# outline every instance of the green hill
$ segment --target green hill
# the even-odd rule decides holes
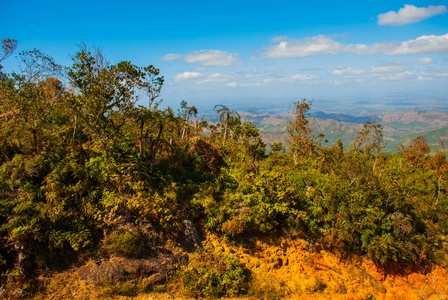
[[[426,137],[428,143],[433,151],[441,151],[442,149],[442,144],[445,149],[448,145],[448,125],[446,125],[439,128],[429,131],[422,136]]]
[[[383,132],[384,138],[383,143],[385,152],[395,153],[400,145],[408,146],[415,137],[422,135],[426,137],[430,146],[432,152],[441,151],[440,139],[444,137],[448,137],[448,114],[440,111],[412,111],[414,112],[389,113],[371,117],[377,123],[383,125]],[[365,121],[369,119],[368,117],[356,116],[345,114],[341,114],[317,112],[311,114],[309,126],[316,137],[319,133],[325,134],[326,146],[335,145],[337,140],[340,139],[346,147],[350,146],[356,138],[357,133],[361,130]],[[284,113],[270,114],[272,113],[240,112],[242,119],[252,122],[260,129],[260,133],[266,143],[269,144],[280,141],[286,143],[288,134],[287,129],[288,114]]]

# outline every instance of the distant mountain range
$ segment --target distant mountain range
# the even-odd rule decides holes
[[[356,136],[366,122],[370,120],[383,126],[385,152],[396,152],[399,145],[408,146],[414,138],[420,135],[425,136],[432,152],[440,151],[442,148],[441,141],[447,140],[446,144],[448,144],[448,112],[435,111],[414,111],[386,113],[369,116],[357,116],[349,114],[337,113],[326,113],[322,111],[312,112],[309,116],[310,126],[314,135],[321,133],[325,134],[326,146],[334,145],[339,138],[347,149],[356,138]],[[286,142],[287,136],[287,121],[290,116],[286,113],[270,113],[248,112],[239,112],[243,120],[251,121],[260,128],[260,133],[267,144],[280,141]]]

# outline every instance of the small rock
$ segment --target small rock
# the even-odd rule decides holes
[[[179,265],[186,265],[188,262],[188,256],[185,254],[177,254],[166,257],[161,257],[146,259],[135,259],[115,256],[106,261],[102,261],[99,265],[92,262],[82,267],[78,271],[78,276],[80,279],[92,284],[98,285],[107,282],[113,282],[123,280],[128,280],[141,277],[147,277],[147,280],[150,280],[151,284],[166,282],[166,273],[171,269]]]
[[[143,284],[146,286],[150,286],[158,284],[162,284],[166,282],[166,275],[161,273],[157,273],[148,277],[143,280]]]

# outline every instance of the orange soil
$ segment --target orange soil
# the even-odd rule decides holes
[[[304,240],[293,240],[282,238],[264,241],[257,241],[249,248],[225,242],[214,235],[208,235],[205,246],[219,252],[231,253],[238,256],[241,260],[252,273],[253,287],[251,293],[246,299],[268,299],[281,297],[281,299],[368,299],[370,295],[377,299],[448,299],[448,270],[437,266],[428,274],[408,272],[404,275],[386,275],[377,268],[374,263],[366,259],[357,257],[349,260],[342,260],[335,255],[323,250],[317,251],[318,245],[313,248]],[[172,293],[160,293],[142,294],[137,297],[107,296],[104,292],[104,288],[91,286],[82,282],[77,279],[76,270],[57,274],[46,280],[47,284],[47,291],[34,299],[186,299],[190,299],[182,297],[181,289],[178,282],[171,286]]]

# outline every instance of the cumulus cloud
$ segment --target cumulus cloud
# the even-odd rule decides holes
[[[183,72],[183,73],[176,75],[174,78],[175,81],[183,81],[196,80],[202,77],[203,75],[202,73],[196,72]]]
[[[375,81],[379,82],[390,81],[401,81],[424,80],[431,80],[438,75],[442,77],[444,72],[437,72],[427,73],[413,71],[410,66],[412,65],[416,65],[418,61],[408,63],[404,63],[400,61],[394,61],[394,62],[387,64],[374,65],[366,69],[353,69],[349,67],[339,67],[333,71],[333,75],[337,75],[338,79],[333,83],[338,84],[353,82],[360,82],[365,81],[371,82]],[[429,62],[427,58],[421,61]]]
[[[359,55],[363,55],[382,54],[390,56],[418,54],[424,54],[436,52],[441,53],[448,53],[448,32],[447,34],[438,36],[434,35],[427,35],[421,36],[415,39],[402,42],[395,41],[375,43],[370,45],[360,44],[343,44],[334,40],[327,36],[321,35],[300,40],[288,40],[282,41],[277,45],[269,46],[265,48],[264,52],[252,57],[254,59],[298,58],[323,55],[335,55],[343,53],[351,53]]]
[[[416,39],[403,42],[397,47],[389,50],[384,53],[387,55],[397,55],[420,54],[431,53],[433,52],[448,53],[448,33],[440,36],[432,35],[426,35],[419,37]]]
[[[268,77],[263,79],[263,81],[262,85],[269,86],[273,84],[295,84],[298,82],[301,84],[305,84],[309,85],[316,84],[320,82],[320,78],[312,74],[291,74],[293,75],[278,76],[272,77],[268,76]]]
[[[263,84],[265,85],[269,85],[274,82],[274,79],[272,78],[267,78],[263,80]]]
[[[403,72],[408,71],[408,68],[407,68],[402,65],[375,65],[370,68],[370,72],[372,73],[379,74],[384,74],[399,73]]]
[[[160,58],[160,60],[167,61],[174,60],[182,58],[186,63],[191,64],[195,64],[199,65],[203,67],[225,67],[240,64],[239,60],[240,56],[236,53],[230,53],[225,51],[217,50],[202,50],[198,51],[195,51],[182,54],[168,54]]]
[[[256,86],[257,83],[246,82],[255,78],[262,77],[261,73],[241,72],[219,73],[206,74],[199,72],[184,72],[176,75],[173,79],[177,82],[186,82],[188,81],[193,82],[196,84],[219,84],[217,83],[225,84],[232,87],[241,86]],[[234,82],[236,81],[244,81],[242,82]]]
[[[252,87],[261,86],[261,83],[257,82],[244,83],[240,83],[232,82],[230,83],[228,83],[227,86],[235,88],[238,87]]]
[[[208,74],[203,76],[196,81],[197,85],[198,84],[219,83],[220,82],[226,81],[229,76],[228,74],[219,73],[215,73],[213,74]]]
[[[350,67],[345,68],[341,66],[334,70],[332,74],[347,77],[352,77],[357,75],[361,75],[366,74],[364,75],[377,74],[393,74],[407,72],[410,70],[409,67],[405,67],[401,62],[395,62],[395,63],[383,65],[376,65],[372,66],[366,70],[360,69],[354,69]]]
[[[210,66],[221,67],[230,66],[236,63],[239,59],[239,55],[234,53],[229,53],[225,51],[215,50],[202,50],[200,51],[196,51],[188,53],[183,55],[185,61],[190,64],[195,64],[197,63],[203,66]]]
[[[447,7],[443,5],[438,6],[418,7],[411,5],[406,5],[397,12],[391,11],[378,15],[378,25],[401,25],[405,24],[418,22],[436,15],[443,14],[447,11]]]
[[[333,71],[333,74],[338,75],[343,75],[348,76],[357,75],[365,73],[365,70],[360,70],[354,69],[350,67],[345,68],[341,66],[338,67],[338,68]]]
[[[435,62],[432,58],[428,57],[424,57],[426,58],[421,58],[415,61],[409,63],[409,64],[418,65],[424,65],[436,63]]]
[[[179,74],[174,77],[174,80],[178,82],[185,81],[193,81],[197,84],[215,83],[223,81],[229,76],[221,73],[205,74],[198,72],[182,72],[184,73]]]
[[[280,42],[277,46],[272,46],[268,48],[268,51],[259,55],[259,58],[263,59],[268,58],[295,58],[313,56],[331,54],[338,54],[344,51],[345,46],[340,43],[335,41],[328,37],[323,35],[312,37],[301,40],[294,40],[288,41],[284,40]]]
[[[290,79],[295,80],[310,80],[315,79],[315,76],[314,75],[306,74],[295,74],[290,76]]]
[[[274,37],[270,40],[273,42],[280,42],[288,39],[287,38],[286,36],[277,36],[275,37]]]
[[[160,60],[165,61],[177,60],[178,59],[181,57],[181,54],[168,54],[160,58]]]
[[[269,85],[273,83],[295,83],[300,82],[300,84],[314,84],[319,82],[319,78],[312,74],[305,73],[280,76],[272,76],[272,73],[270,69],[263,70],[255,69],[250,72],[242,71],[244,72],[214,73],[209,74],[198,72],[185,72],[178,74],[174,77],[174,80],[179,83],[192,82],[199,85],[220,85],[234,88],[241,87],[247,88],[252,87],[256,87],[264,85]]]
[[[419,79],[424,80],[431,80],[435,78],[448,78],[448,69],[444,69],[446,70],[440,70],[429,72],[423,72],[419,73]]]
[[[395,81],[408,80],[417,79],[418,78],[416,74],[414,72],[408,71],[402,71],[404,72],[391,73],[379,74],[375,77],[379,80],[384,81]]]

